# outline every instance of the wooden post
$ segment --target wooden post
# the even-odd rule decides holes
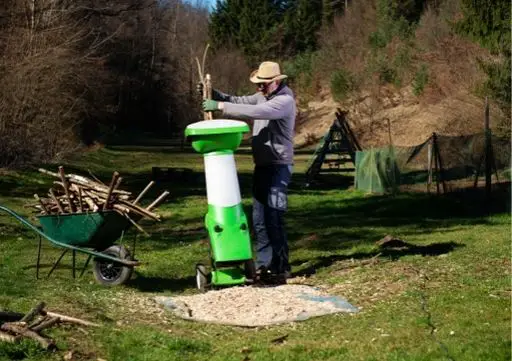
[[[434,165],[436,173],[436,192],[439,196],[440,192],[439,180],[440,176],[439,167],[437,154],[436,137],[436,133],[432,133],[432,145],[433,151]]]
[[[431,137],[429,142],[428,145],[428,156],[427,167],[428,171],[427,190],[429,194],[430,192],[430,186],[431,188],[433,174],[432,173],[433,149],[433,144],[432,146],[433,138]]]
[[[487,96],[485,100],[484,119],[484,123],[485,145],[485,192],[487,201],[489,201],[491,196],[492,172],[492,155],[491,134],[489,116],[489,106],[488,99]]]

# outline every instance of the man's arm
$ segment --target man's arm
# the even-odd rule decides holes
[[[256,93],[252,95],[246,96],[233,96],[214,89],[212,91],[212,96],[213,100],[232,103],[241,104],[253,104],[253,105],[257,104],[258,99],[259,97],[259,93]]]
[[[236,104],[227,102],[223,104],[223,115],[234,117],[241,119],[266,119],[270,120],[281,119],[285,117],[294,111],[294,99],[288,95],[280,95],[282,96],[277,96],[266,102],[252,105],[250,104]]]

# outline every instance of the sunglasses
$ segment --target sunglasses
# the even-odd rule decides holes
[[[258,82],[257,87],[259,90],[264,90],[268,87],[270,83],[259,83]]]

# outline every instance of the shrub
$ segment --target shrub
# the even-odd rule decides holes
[[[428,70],[426,65],[422,64],[419,70],[417,71],[413,80],[413,91],[414,95],[418,96],[422,94],[426,85],[427,85],[429,78]]]
[[[352,89],[353,91],[354,85],[352,74],[342,69],[336,71],[331,75],[330,86],[332,95],[335,101],[341,101],[346,98]]]

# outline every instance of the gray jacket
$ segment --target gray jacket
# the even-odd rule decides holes
[[[275,164],[292,165],[294,153],[293,146],[293,142],[296,112],[296,105],[293,93],[291,89],[283,84],[274,94],[267,98],[259,92],[248,96],[232,96],[214,90],[213,99],[224,102],[223,115],[230,118],[234,118],[242,120],[254,120],[252,143],[253,157],[255,165],[260,166]]]

